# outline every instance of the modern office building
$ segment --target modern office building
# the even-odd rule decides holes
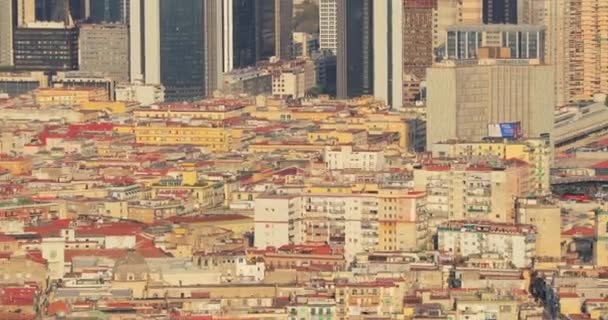
[[[373,37],[373,96],[384,101],[393,109],[399,110],[403,107],[403,36],[403,0],[389,0],[385,1],[373,1]]]
[[[220,3],[222,10],[223,36],[223,71],[228,72],[234,69],[243,68],[254,65],[261,60],[267,60],[272,56],[282,59],[289,59],[292,55],[292,36],[291,17],[293,9],[292,1],[270,0],[225,0]]]
[[[337,18],[338,15],[337,10],[337,0],[319,0],[319,42],[320,50],[330,50],[335,56],[337,53],[337,32],[338,34],[337,27],[338,23]]]
[[[16,25],[17,14],[16,7],[17,2],[12,0],[0,1],[0,66],[13,66],[13,32]]]
[[[106,22],[113,22],[128,23],[129,11],[129,0],[87,0],[91,2],[88,5],[89,15],[90,21],[94,23]]]
[[[544,47],[545,43],[544,38],[544,26],[520,25],[511,25],[497,24],[495,25],[455,25],[447,28],[447,40],[444,53],[444,58],[460,60],[477,59],[479,55],[479,48],[509,48],[509,53],[507,58],[514,59],[538,59],[544,62]]]
[[[435,65],[427,70],[427,122],[440,125],[427,126],[427,146],[450,139],[460,139],[476,141],[488,136],[488,125],[506,122],[520,122],[522,135],[526,137],[537,137],[547,133],[552,134],[554,124],[553,113],[555,105],[554,84],[554,70],[552,66],[541,64],[534,60],[529,61],[514,59],[499,60],[487,59],[473,63],[469,61],[463,64],[449,60]]]
[[[455,24],[474,25],[482,24],[482,0],[436,0],[436,5],[433,10],[433,25],[432,29],[433,35],[433,46],[436,51],[436,56],[441,57],[443,54],[444,46],[447,40],[447,28]]]
[[[47,21],[62,22],[66,23],[70,20],[71,16],[70,11],[70,0],[35,0],[35,16],[37,21]]]
[[[292,27],[293,1],[273,0],[255,0],[257,20],[256,25],[256,52],[257,60],[266,60],[273,56],[282,59],[290,59],[292,47]]]
[[[337,69],[337,96],[342,98],[373,94],[373,14],[372,9],[373,5],[373,1],[369,0],[337,0],[338,28]]]
[[[425,79],[426,69],[432,65],[434,56],[433,39],[433,13],[437,6],[437,0],[404,0],[403,5],[403,45],[403,55],[404,73],[408,74],[412,74],[419,79]]]
[[[166,101],[187,100],[198,100],[210,94],[220,85],[222,68],[221,1],[217,0],[204,1],[192,0],[183,0],[178,7],[170,0],[139,0],[130,2],[130,76],[132,83],[143,80],[145,84],[165,86],[165,97]]]
[[[257,22],[256,0],[227,0],[223,2],[223,37],[224,50],[223,55],[224,65],[223,69],[225,73],[233,69],[237,69],[255,65],[257,60],[256,53],[256,20]]]
[[[523,0],[483,0],[483,24],[518,24],[518,2],[521,2]]]
[[[79,32],[77,28],[73,26],[67,26],[60,22],[38,22],[26,24],[28,26],[21,26],[15,29],[14,36],[14,64],[17,70],[22,70],[66,71],[78,69],[78,36]]]
[[[80,70],[84,72],[111,78],[118,82],[127,82],[129,79],[129,32],[128,25],[111,23],[113,24],[84,24],[80,25],[80,35],[79,39],[80,57]]]
[[[403,16],[403,0],[378,1],[364,0],[339,0],[338,5],[338,38],[337,61],[337,95],[342,98],[366,95],[372,95],[383,100],[393,108],[398,109],[402,107],[403,101],[403,46],[402,40]]]

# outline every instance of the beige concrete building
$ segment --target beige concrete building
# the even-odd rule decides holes
[[[79,46],[80,50],[80,70],[92,74],[98,74],[105,77],[109,77],[118,82],[127,82],[129,79],[129,31],[127,25],[119,24],[83,24],[80,28]]]
[[[279,62],[276,64],[272,64],[269,69],[272,75],[272,94],[283,97],[303,98],[307,91],[314,87],[316,83],[316,71],[314,62],[311,60],[293,60],[288,62]]]
[[[528,176],[528,168],[524,166],[517,166],[502,168],[494,168],[475,166],[471,167],[461,166],[442,166],[436,165],[414,170],[414,190],[426,191],[427,195],[426,208],[430,225],[436,225],[446,220],[472,219],[499,222],[513,222],[515,215],[515,201],[514,197],[526,195],[529,191]]]
[[[9,66],[13,64],[13,25],[14,27],[13,18],[13,10],[15,10],[13,1],[1,1],[0,4],[0,66],[8,65]]]
[[[568,7],[569,27],[568,41],[570,70],[569,75],[569,93],[572,101],[592,100],[594,93],[608,93],[608,3],[604,0],[571,0]]]
[[[555,70],[555,80],[556,106],[559,107],[567,105],[569,101],[568,84],[568,70],[569,66],[568,53],[568,40],[569,20],[567,14],[568,0],[525,0],[520,11],[520,22],[528,24],[545,26],[545,41],[544,50],[545,63],[552,66]]]
[[[437,3],[433,10],[433,44],[435,48],[441,46],[447,39],[447,35],[446,28],[451,25],[460,24],[469,24],[476,25],[482,23],[482,1],[478,0],[437,0]]]
[[[460,139],[478,141],[487,136],[489,124],[505,122],[520,122],[523,136],[533,137],[552,132],[554,123],[552,115],[555,105],[554,84],[553,86],[554,71],[552,67],[528,61],[502,60],[480,60],[478,64],[459,64],[449,61],[434,66],[428,69],[427,78],[427,123],[443,124],[427,127],[427,146],[450,139]]]
[[[540,199],[531,198],[520,200],[518,204],[517,217],[517,223],[524,224],[529,224],[535,226],[537,231],[536,240],[536,257],[542,259],[553,259],[557,261],[561,258],[561,246],[559,241],[554,238],[561,233],[561,210],[559,206],[546,203]]]

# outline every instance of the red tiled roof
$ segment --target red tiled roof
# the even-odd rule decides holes
[[[592,227],[576,226],[564,231],[560,234],[563,236],[580,236],[591,237],[595,235],[595,231]]]
[[[600,162],[592,166],[593,169],[608,169],[608,160],[607,160]]]

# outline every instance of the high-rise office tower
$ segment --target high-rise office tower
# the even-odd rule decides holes
[[[594,94],[601,93],[608,93],[608,3],[604,0],[570,0],[568,10],[569,25],[568,39],[569,53],[568,62],[569,66],[568,87],[571,101],[591,100]]]
[[[425,79],[426,69],[432,65],[434,53],[433,48],[433,13],[437,5],[437,0],[403,0],[403,41],[403,54],[404,72],[407,74],[413,74],[420,79]]]
[[[329,50],[335,55],[337,52],[337,0],[320,0],[319,5],[319,46],[320,50]]]
[[[66,71],[78,69],[78,29],[72,25],[66,25],[61,22],[30,22],[25,26],[21,26],[15,29],[14,36],[14,64],[17,69],[25,70]]]
[[[13,66],[13,31],[16,25],[17,16],[16,11],[17,2],[13,0],[0,1],[0,66]]]
[[[337,0],[338,28],[337,69],[337,97],[342,98],[373,94],[373,69],[374,65],[373,60],[373,0]]]
[[[130,55],[131,81],[143,81],[147,84],[162,84],[165,88],[165,99],[171,101],[200,99],[212,93],[220,83],[222,49],[221,24],[221,0],[180,0],[179,5],[171,0],[131,0],[130,5]]]
[[[260,60],[266,60],[273,56],[282,59],[290,59],[292,51],[292,1],[270,0],[221,0],[222,10],[221,20],[223,24],[223,69],[225,73],[237,68],[241,68],[253,65]]]
[[[79,70],[89,74],[98,75],[111,78],[118,82],[127,82],[129,78],[129,30],[126,24],[109,23],[107,24],[80,24],[80,30],[79,41],[80,57]]]
[[[337,0],[338,23],[337,72],[337,96],[343,98],[364,95],[372,95],[383,100],[391,107],[397,109],[401,108],[403,104],[403,41],[402,37],[403,19],[403,0],[374,1],[370,0]]]
[[[280,59],[290,59],[292,47],[292,27],[293,1],[275,0],[249,0],[256,2],[256,54],[257,60],[267,59],[274,56]]]
[[[522,0],[483,0],[483,23],[488,24],[518,24],[518,2]]]
[[[256,21],[257,23],[256,14],[257,14],[256,7],[257,1],[247,0],[225,0],[223,3],[223,42],[224,50],[223,55],[224,65],[223,69],[225,73],[237,68],[241,68],[255,64],[257,60],[256,55]]]
[[[388,0],[384,1],[373,1],[373,16],[373,93],[375,97],[383,100],[393,109],[401,109],[403,105],[403,27],[403,0]]]

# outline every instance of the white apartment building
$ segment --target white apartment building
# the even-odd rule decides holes
[[[337,52],[337,0],[319,0],[319,19],[320,37],[319,42],[320,50],[327,50],[331,51],[335,56]]]
[[[494,223],[474,221],[464,221],[456,220],[441,224],[438,229],[438,250],[460,257],[465,257],[489,253],[497,253],[504,259],[512,262],[516,268],[522,268],[529,267],[532,263],[532,259],[535,255],[536,230],[533,226],[527,225],[500,223]]]
[[[383,150],[363,149],[355,149],[351,146],[343,146],[331,147],[329,146],[325,148],[324,157],[324,161],[327,169],[332,170],[354,169],[368,171],[382,171],[385,167],[385,159]]]
[[[265,248],[269,246],[277,247],[288,244],[303,244],[309,242],[324,242],[336,245],[343,245],[347,261],[352,261],[357,253],[373,250],[378,246],[378,194],[329,194],[266,195],[261,195],[256,198],[254,211],[255,239],[255,247],[260,248]]]
[[[270,246],[275,247],[279,247],[286,244],[295,243],[301,238],[293,228],[294,221],[299,221],[303,211],[302,200],[300,196],[296,195],[260,195],[255,199],[254,218],[254,224],[255,238],[254,243],[255,247],[262,249]]]

